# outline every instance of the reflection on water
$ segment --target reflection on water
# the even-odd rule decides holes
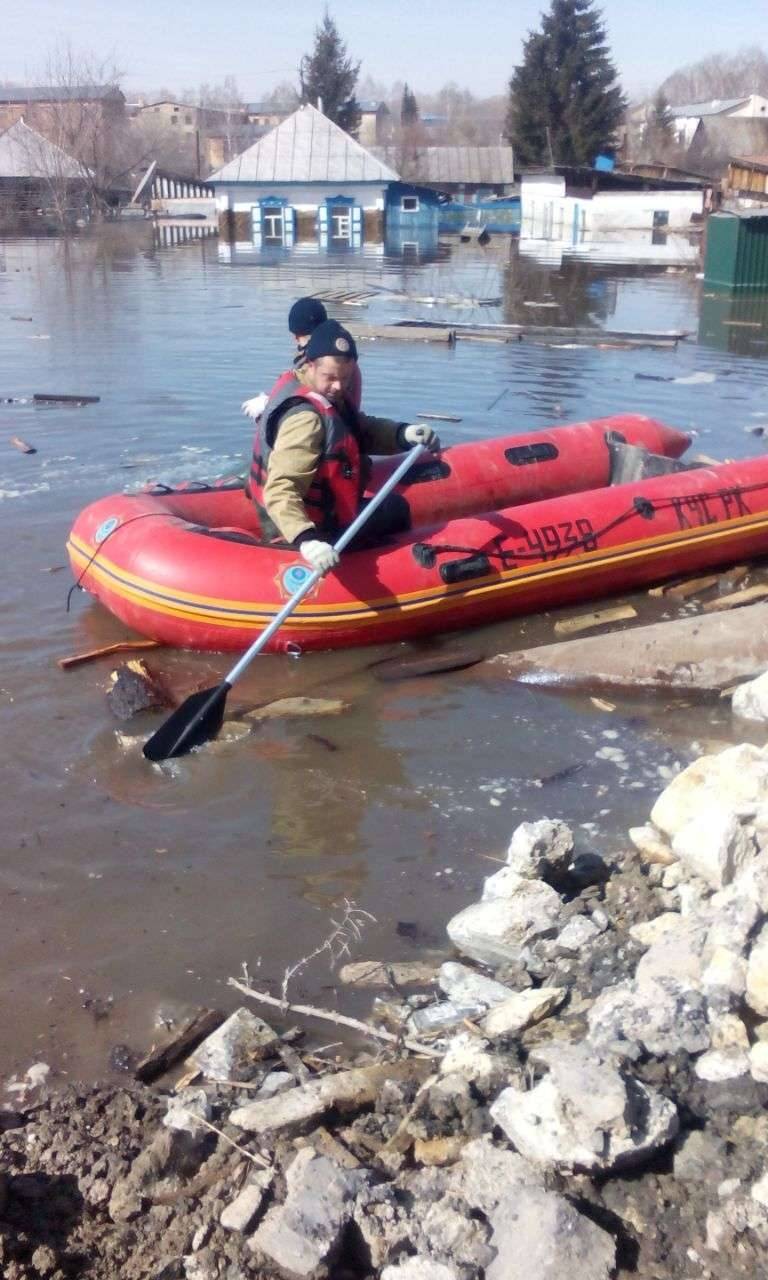
[[[686,745],[670,740],[661,709],[641,703],[606,718],[585,698],[488,684],[480,669],[399,685],[379,684],[370,664],[401,649],[258,660],[232,695],[234,717],[271,698],[301,694],[344,698],[351,709],[339,717],[263,724],[241,743],[222,743],[162,773],[119,745],[104,700],[109,662],[61,672],[55,658],[123,638],[123,627],[79,594],[65,613],[64,539],[76,510],[109,491],[226,472],[248,452],[251,430],[239,403],[269,385],[291,356],[286,312],[298,294],[325,291],[359,294],[359,305],[328,304],[339,320],[387,324],[395,319],[701,332],[673,349],[618,349],[553,334],[549,346],[538,342],[366,343],[361,347],[366,404],[372,411],[410,419],[428,411],[462,419],[440,425],[446,443],[624,411],[647,412],[697,434],[705,451],[742,457],[763,446],[753,432],[768,420],[763,304],[702,299],[693,274],[566,260],[552,270],[521,255],[509,237],[494,237],[486,248],[449,243],[432,259],[401,244],[398,253],[260,253],[195,233],[165,248],[150,226],[111,226],[75,239],[0,239],[0,394],[7,433],[31,441],[36,455],[4,448],[0,509],[6,552],[0,603],[0,704],[5,742],[0,900],[4,916],[0,1019],[9,1026],[24,1001],[26,1020],[0,1054],[0,1072],[42,1056],[76,1074],[103,1072],[108,1038],[146,1046],[156,1003],[203,1004],[241,963],[263,957],[263,973],[276,976],[326,935],[329,903],[346,894],[378,917],[365,942],[370,953],[398,958],[397,920],[418,920],[440,935],[445,918],[468,902],[517,821],[546,814],[570,818],[606,851],[628,824],[645,820],[660,773],[685,758]],[[183,691],[217,682],[229,664],[219,656],[159,652],[146,658]],[[476,640],[487,653],[551,639],[553,617],[545,615],[488,628]],[[116,1002],[110,1023],[96,1031],[72,995],[82,986]],[[596,754],[606,732],[619,733],[633,767],[624,774]],[[31,403],[34,392],[99,395],[100,402],[79,409]],[[575,761],[585,767],[563,783],[544,781]],[[701,370],[713,379],[693,384],[675,381]],[[717,708],[719,735],[731,732],[727,713]]]
[[[699,318],[698,341],[717,350],[744,356],[765,356],[768,352],[768,294],[764,291],[742,291],[735,293],[707,291],[703,293]]]

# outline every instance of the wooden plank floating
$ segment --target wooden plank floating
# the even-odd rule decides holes
[[[556,621],[554,628],[557,635],[573,635],[587,629],[636,617],[637,613],[633,606],[626,604]]]
[[[459,423],[463,421],[462,417],[453,415],[432,413],[420,412],[416,414],[418,418],[422,419],[454,423]]]
[[[676,333],[652,333],[644,334],[591,330],[570,329],[542,326],[525,327],[513,325],[470,325],[459,323],[442,324],[437,321],[422,322],[402,320],[380,325],[368,324],[357,324],[349,326],[357,341],[382,339],[405,341],[446,342],[451,345],[457,341],[508,343],[526,341],[547,345],[560,345],[567,339],[570,345],[601,348],[630,349],[649,347],[672,350],[685,335]]]
[[[32,398],[34,403],[66,404],[78,406],[100,402],[100,396],[85,395],[35,393]]]
[[[387,339],[411,342],[442,343],[453,345],[456,339],[456,335],[453,329],[438,327],[407,327],[393,324],[380,326],[370,325],[358,325],[350,326],[352,334],[356,341],[367,340]]]
[[[737,591],[731,594],[721,596],[703,605],[702,612],[707,613],[739,608],[768,598],[768,586],[755,585]]]
[[[63,670],[72,668],[79,665],[118,653],[157,648],[162,646],[159,641],[148,639],[138,639],[131,641],[125,641],[117,642],[91,650],[57,659],[57,665]]]
[[[219,1027],[224,1020],[224,1014],[216,1010],[201,1009],[172,1039],[162,1046],[153,1049],[137,1066],[134,1073],[135,1078],[145,1084],[151,1083],[162,1075],[177,1062],[188,1056],[197,1045]]]

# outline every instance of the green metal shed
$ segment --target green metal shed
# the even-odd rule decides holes
[[[768,210],[759,209],[740,212],[722,212],[711,215],[707,224],[707,239],[704,275],[705,285],[731,289],[768,289]]]

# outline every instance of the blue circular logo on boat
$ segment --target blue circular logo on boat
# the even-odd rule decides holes
[[[282,584],[285,591],[291,595],[303,585],[312,572],[310,568],[301,564],[294,564],[287,568],[282,575]]]
[[[103,521],[96,531],[94,540],[98,543],[102,542],[113,533],[120,523],[119,518],[113,516]]]

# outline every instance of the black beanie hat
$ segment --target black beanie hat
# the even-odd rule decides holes
[[[326,356],[349,357],[356,361],[358,357],[356,345],[352,336],[337,320],[328,319],[321,324],[313,331],[304,351],[305,359],[311,361]]]
[[[289,331],[295,336],[311,334],[317,327],[327,319],[327,313],[323,304],[317,299],[310,297],[302,297],[295,302],[289,311],[288,322]]]

